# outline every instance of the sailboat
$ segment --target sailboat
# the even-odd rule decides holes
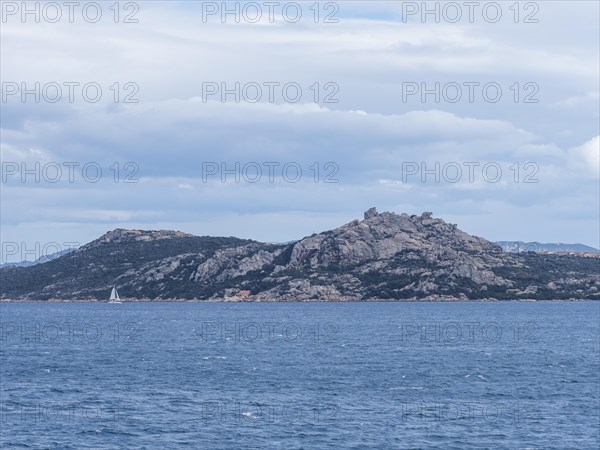
[[[120,300],[120,299],[116,286],[113,286],[110,296],[109,301],[109,303],[122,303]]]

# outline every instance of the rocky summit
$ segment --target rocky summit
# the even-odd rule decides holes
[[[398,214],[370,209],[365,212],[363,220],[355,220],[336,229],[309,236],[290,244],[269,244],[229,237],[199,237],[175,231],[114,230],[73,252],[48,262],[30,267],[6,267],[0,269],[0,298],[40,300],[106,300],[110,286],[116,285],[122,298],[157,300],[322,301],[536,299],[600,299],[600,259],[558,254],[543,254],[532,252],[508,253],[492,242],[468,234],[428,212],[418,215]]]

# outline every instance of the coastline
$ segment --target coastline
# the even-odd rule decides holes
[[[519,302],[523,303],[576,302],[600,302],[600,300],[588,299],[506,299],[502,300],[489,298],[489,299],[406,299],[399,300],[389,299],[349,300],[340,299],[324,300],[267,300],[229,299],[209,299],[205,300],[191,299],[162,299],[158,300],[146,299],[122,299],[121,304],[132,303],[482,303]],[[106,300],[84,299],[50,299],[46,300],[26,299],[0,299],[0,303],[93,303],[95,304],[110,303]]]

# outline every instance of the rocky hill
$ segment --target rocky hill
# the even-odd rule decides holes
[[[127,295],[132,296],[141,291],[138,287],[144,287],[142,297],[147,298],[159,298],[161,292],[171,291],[176,295],[177,279],[167,279],[161,286],[155,281],[162,278],[157,271],[164,273],[163,278],[171,272],[163,267],[176,260],[175,266],[187,261],[200,262],[213,257],[216,251],[224,248],[248,245],[251,241],[234,238],[210,237],[199,237],[179,232],[169,231],[149,231],[116,229],[66,255],[48,262],[29,267],[10,267],[0,268],[0,298],[23,299],[105,299],[110,288],[114,284]],[[145,279],[137,278],[144,273]]]
[[[34,267],[0,269],[0,299],[106,299],[112,285],[117,285],[122,298],[162,300],[175,299],[229,299],[262,301],[327,300],[362,301],[366,300],[517,299],[600,299],[600,259],[564,255],[551,255],[528,252],[513,254],[503,252],[499,246],[482,238],[472,236],[428,213],[419,216],[376,211],[373,207],[365,213],[363,220],[355,220],[336,229],[313,235],[289,244],[269,244],[233,238],[198,237],[174,231],[115,230],[63,257]]]

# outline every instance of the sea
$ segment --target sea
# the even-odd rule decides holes
[[[0,448],[13,449],[538,449],[600,449],[600,302],[522,302],[282,303],[39,303],[0,303],[1,332],[0,363]]]

